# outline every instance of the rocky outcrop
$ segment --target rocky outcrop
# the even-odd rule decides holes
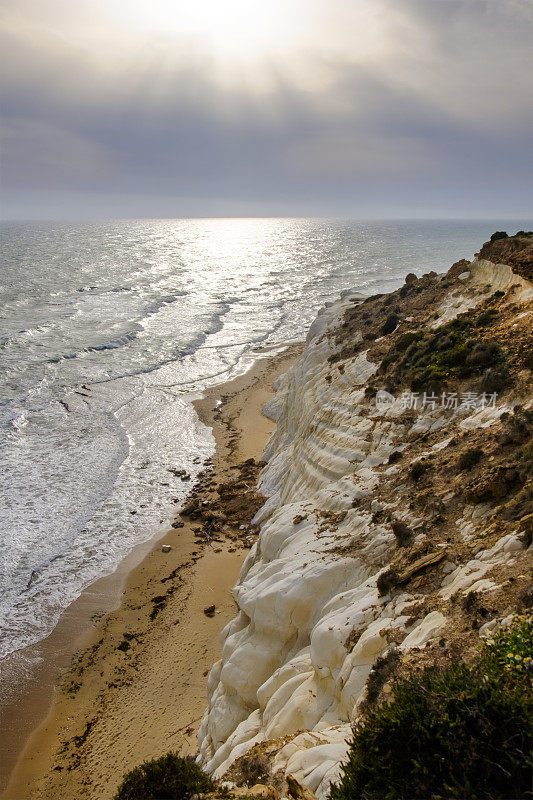
[[[528,232],[522,231],[514,236],[504,236],[492,239],[484,244],[479,252],[478,257],[496,263],[503,263],[511,266],[514,272],[521,276],[533,281],[533,232]]]
[[[265,451],[259,491],[268,498],[252,520],[261,531],[242,568],[234,593],[239,615],[222,631],[222,658],[212,669],[208,681],[208,706],[199,730],[200,764],[217,778],[260,759],[267,780],[280,788],[288,774],[323,799],[345,756],[352,724],[367,704],[384,700],[395,677],[429,663],[470,657],[481,635],[532,597],[526,565],[531,538],[532,388],[530,359],[533,285],[504,264],[494,264],[485,258],[457,263],[446,275],[413,276],[395,293],[367,298],[349,293],[322,311],[309,331],[306,349],[295,367],[277,382],[276,394],[264,410],[278,423]],[[494,474],[506,485],[503,493],[482,490],[495,484]],[[491,379],[500,388],[487,390]]]

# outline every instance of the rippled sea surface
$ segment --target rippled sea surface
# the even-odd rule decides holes
[[[0,658],[42,639],[53,629],[62,610],[98,577],[114,570],[135,544],[160,532],[175,507],[171,501],[184,496],[188,486],[172,471],[187,470],[193,477],[213,450],[212,433],[199,422],[190,401],[204,388],[224,381],[246,369],[263,349],[301,339],[320,306],[349,287],[372,293],[397,287],[408,271],[444,270],[460,257],[470,258],[498,224],[483,222],[366,223],[324,220],[149,220],[91,224],[3,223],[0,290]]]

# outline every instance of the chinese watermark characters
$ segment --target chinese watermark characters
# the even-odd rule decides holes
[[[404,391],[399,398],[402,410],[433,410],[439,408],[454,410],[475,410],[489,408],[495,408],[497,399],[497,393],[476,392],[468,391],[461,393],[452,391],[448,392],[443,392],[437,395],[433,392],[418,392]],[[391,406],[397,399],[387,392],[379,392],[376,398],[376,405],[383,408]]]

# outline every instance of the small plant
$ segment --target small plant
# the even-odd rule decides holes
[[[213,791],[215,787],[210,778],[204,773],[200,769],[192,759],[180,757],[177,753],[170,752],[162,757],[145,762],[130,772],[126,774],[113,800],[189,800],[194,795],[199,793]]]
[[[446,669],[426,668],[420,676],[412,675],[394,685],[391,702],[370,709],[354,729],[348,761],[343,768],[340,782],[330,788],[330,800],[441,800],[445,798],[468,798],[472,800],[517,800],[531,796],[531,774],[532,762],[530,744],[533,698],[531,675],[533,628],[531,619],[519,619],[509,631],[501,631],[483,645],[483,649],[473,664],[455,663]]]
[[[498,314],[497,310],[493,308],[489,308],[482,312],[478,317],[476,321],[476,326],[479,327],[487,326],[493,324]]]
[[[466,365],[470,367],[481,368],[485,368],[493,365],[501,360],[501,351],[497,344],[489,342],[483,342],[474,343],[471,352],[466,358]],[[471,342],[467,342],[467,346],[471,344]]]
[[[411,466],[409,473],[411,479],[416,482],[429,470],[429,465],[423,462],[419,461]]]
[[[392,520],[391,527],[399,547],[405,547],[412,543],[413,537],[413,533],[407,524],[400,520]]]
[[[519,618],[509,630],[501,629],[493,637],[485,639],[484,644],[485,648],[483,660],[484,671],[488,677],[496,677],[503,674],[506,680],[511,682],[520,681],[524,678],[532,679],[533,675],[533,625],[530,618]]]
[[[376,702],[384,685],[393,677],[400,663],[400,655],[398,650],[393,646],[386,655],[378,657],[371,671],[366,684],[365,697],[361,705],[361,710],[366,711],[370,710]]]
[[[492,394],[493,393],[503,391],[509,385],[510,377],[508,369],[504,366],[497,368],[489,368],[484,375],[481,382],[481,387],[482,391]]]
[[[392,568],[390,568],[379,575],[376,583],[379,596],[383,596],[389,593],[391,589],[398,585],[399,577],[397,572]]]
[[[241,774],[246,786],[251,787],[259,783],[263,783],[268,780],[269,772],[269,759],[265,756],[253,752],[242,757],[239,762]]]
[[[414,391],[432,391],[437,393],[451,380],[483,377],[488,370],[504,374],[505,370],[505,354],[495,341],[480,339],[476,329],[479,317],[466,313],[433,331],[411,331],[401,335],[383,359],[378,372],[387,374],[390,381],[396,386],[407,385]],[[507,383],[508,375],[500,380],[500,384]]]
[[[398,324],[399,320],[398,316],[395,314],[390,314],[387,318],[381,329],[381,334],[386,335],[392,333],[396,328]]]
[[[470,470],[480,461],[483,455],[483,450],[479,447],[473,447],[475,448],[470,448],[461,454],[458,463],[458,467],[459,471]]]
[[[492,234],[490,238],[490,242],[493,242],[499,240],[508,238],[508,236],[507,232],[503,231],[497,231]]]
[[[521,449],[519,453],[519,459],[526,461],[533,460],[533,436]]]
[[[403,456],[402,452],[398,450],[391,452],[388,458],[388,463],[389,465],[393,465],[400,461]]]
[[[423,338],[423,333],[420,331],[409,331],[399,336],[395,344],[394,348],[399,351],[405,351],[410,345],[419,340]]]

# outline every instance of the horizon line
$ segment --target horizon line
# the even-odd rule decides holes
[[[321,220],[355,222],[493,222],[505,222],[530,221],[533,226],[533,214],[518,215],[472,216],[367,216],[322,215],[262,214],[240,215],[219,215],[207,214],[205,215],[184,215],[176,216],[170,215],[150,216],[110,216],[100,217],[96,216],[74,217],[0,217],[0,223],[87,223],[110,222],[155,221],[175,221],[218,220],[222,221],[237,220]]]

